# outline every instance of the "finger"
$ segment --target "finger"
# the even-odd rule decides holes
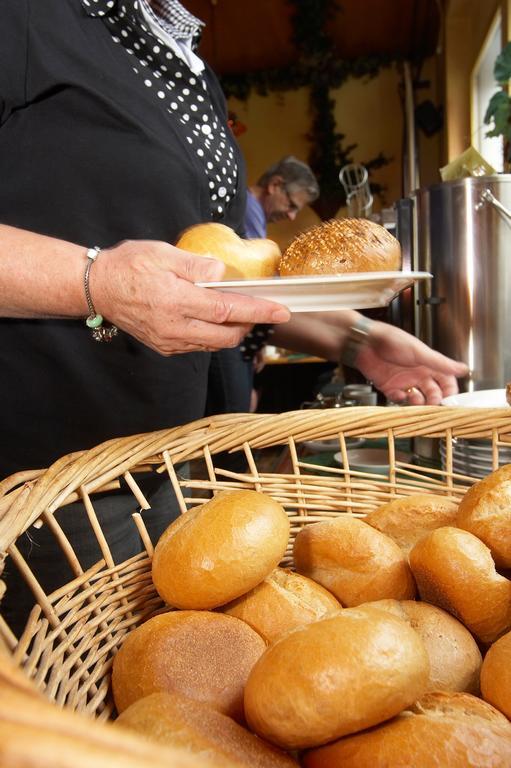
[[[213,351],[220,349],[236,347],[251,330],[252,325],[246,324],[233,324],[219,325],[193,319],[184,323],[182,331],[186,336],[186,346],[200,347],[204,350]],[[176,337],[180,338],[180,328],[176,326]]]
[[[233,323],[232,324],[281,323],[289,321],[290,313],[288,309],[278,303],[241,294],[224,292],[220,290],[200,287],[183,281],[182,304],[183,314],[190,318],[217,324]]]
[[[420,383],[417,388],[421,394],[421,400],[425,402],[428,405],[436,405],[440,404],[443,397],[443,394],[441,389],[437,382],[433,379],[428,379]],[[409,399],[410,404],[420,404],[415,401],[416,388]]]
[[[172,248],[172,271],[180,277],[192,283],[199,282],[213,282],[222,280],[225,270],[225,265],[221,260],[210,257],[201,256],[176,248]]]
[[[421,365],[427,366],[437,371],[442,374],[460,377],[467,375],[469,372],[469,368],[466,364],[459,361],[453,360],[421,343],[422,347],[421,361]]]

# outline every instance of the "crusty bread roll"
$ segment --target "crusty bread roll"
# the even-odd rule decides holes
[[[381,600],[357,606],[359,610],[387,610],[407,621],[418,634],[423,642],[429,658],[430,670],[427,691],[443,691],[479,693],[479,679],[482,661],[481,653],[472,635],[461,622],[439,607],[420,601],[409,601]]]
[[[310,751],[303,759],[304,768],[506,768],[511,765],[511,725],[503,715],[485,702],[469,694],[437,692],[427,694],[415,704],[390,721],[368,731],[344,738],[324,747]]]
[[[389,536],[399,545],[403,552],[407,555],[418,540],[428,532],[442,526],[456,525],[456,518],[458,503],[439,495],[421,493],[393,500],[380,506],[368,514],[365,518],[365,522]]]
[[[116,719],[115,724],[139,733],[152,741],[180,748],[194,755],[200,756],[201,761],[212,760],[216,766],[224,763],[242,768],[296,768],[297,764],[290,756],[256,736],[230,718],[214,710],[202,703],[175,693],[170,694],[161,692],[152,694],[133,703]]]
[[[444,609],[456,617],[480,640],[485,643],[492,642],[511,627],[511,581],[498,574],[488,547],[472,534],[461,529],[447,526],[436,530],[420,540],[410,552],[409,561],[422,599]]]
[[[287,569],[277,568],[257,586],[249,592],[221,609],[225,613],[236,617],[248,623],[254,629],[269,643],[274,642],[287,632],[298,627],[318,620],[329,614],[336,613],[343,608],[338,600],[328,591],[314,581]]]
[[[399,241],[382,226],[366,219],[345,218],[331,220],[315,226],[298,235],[286,249],[279,262],[279,272],[281,276],[324,274],[332,275],[355,272],[391,271],[399,270],[401,266],[401,251]]]
[[[475,483],[464,495],[459,505],[456,525],[473,533],[489,547],[497,567],[505,569],[511,568],[511,463],[497,469],[483,479]]]
[[[154,692],[175,691],[208,704],[219,711],[238,720],[243,720],[243,691],[249,672],[266,647],[264,640],[247,624],[233,617],[206,611],[173,611],[153,617],[128,634],[114,658],[112,676],[112,687],[115,704],[119,714],[135,701]]]
[[[299,531],[295,539],[293,553],[296,570],[319,583],[335,595],[344,606],[352,607],[364,602],[386,598],[405,599],[413,598],[416,590],[413,578],[405,557],[399,547],[392,539],[361,520],[344,514],[333,520],[311,524]]]
[[[226,269],[223,280],[246,278],[254,279],[272,277],[276,275],[281,254],[278,244],[273,240],[266,238],[242,239],[231,228],[219,223],[209,222],[192,226],[182,233],[175,247],[200,255],[217,258],[226,264]]]
[[[511,632],[508,632],[496,641],[487,652],[484,659],[481,672],[481,690],[483,698],[502,712],[511,720]]]
[[[259,583],[278,565],[286,550],[290,529],[289,519],[283,507],[269,496],[252,490],[220,491],[211,500],[188,511],[175,520],[160,537],[155,549],[152,564],[153,581],[160,596],[170,605],[184,609],[210,609],[229,602],[250,590]]]
[[[428,682],[429,664],[424,646],[417,634],[405,621],[382,611],[365,612],[355,609],[345,609],[336,616],[321,620],[290,632],[269,647],[253,668],[245,688],[245,711],[248,725],[259,735],[284,748],[290,749],[311,747],[376,724],[398,713],[424,693]]]

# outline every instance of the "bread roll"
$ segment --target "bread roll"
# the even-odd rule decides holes
[[[419,702],[388,722],[368,731],[345,738],[321,748],[310,751],[303,759],[304,768],[381,768],[508,768],[511,764],[511,724],[494,708],[470,694],[437,692],[426,694]]]
[[[205,762],[212,760],[216,766],[226,764],[242,768],[296,768],[297,764],[291,757],[253,734],[230,718],[201,703],[175,693],[154,693],[133,703],[115,721],[116,725],[135,731],[153,741],[183,749]]]
[[[235,618],[211,612],[174,611],[153,617],[129,633],[114,658],[112,676],[112,687],[115,704],[119,714],[135,701],[154,692],[174,691],[206,703],[221,712],[238,720],[243,720],[243,691],[249,672],[266,647],[264,640],[245,623]]]
[[[508,632],[495,642],[486,653],[481,670],[481,690],[483,698],[502,712],[511,720],[511,632]]]
[[[306,577],[286,569],[277,568],[262,582],[251,591],[221,609],[225,613],[245,621],[269,643],[273,642],[290,630],[318,620],[326,615],[338,612],[342,607],[336,598],[320,585]]]
[[[453,527],[443,527],[432,532],[418,542],[410,553],[410,564],[422,599],[444,609],[456,617],[480,640],[485,643],[492,642],[511,627],[511,582],[497,573],[489,549],[479,539],[469,532]]]
[[[226,269],[223,280],[246,278],[254,279],[272,277],[276,275],[281,254],[279,246],[273,240],[265,238],[242,239],[231,228],[219,223],[209,222],[193,226],[184,231],[175,246],[199,255],[217,258],[226,264]]]
[[[279,272],[281,276],[324,274],[332,275],[356,272],[391,271],[399,270],[401,266],[401,251],[399,242],[382,226],[366,219],[345,218],[331,220],[315,226],[298,235],[286,249],[279,262]]]
[[[324,619],[289,633],[269,647],[253,668],[245,687],[245,711],[248,725],[259,735],[282,747],[291,749],[311,747],[371,726],[395,715],[422,695],[427,686],[429,667],[426,651],[416,632],[403,620],[378,610],[370,614],[354,609],[346,609],[334,617]]]
[[[267,495],[252,490],[220,491],[209,501],[186,512],[171,524],[160,538],[154,552],[152,567],[153,582],[160,596],[170,605],[184,609],[210,609],[229,602],[250,590],[263,580],[278,565],[286,550],[290,529],[289,519],[283,507]]]
[[[335,595],[342,604],[349,607],[365,602],[386,598],[404,599],[413,598],[415,594],[415,584],[405,557],[396,543],[390,538],[358,519],[344,514],[336,519],[305,526],[296,536],[293,553],[296,570],[319,583]]]
[[[497,567],[505,569],[511,567],[511,463],[493,472],[485,478],[475,483],[464,495],[459,505],[457,520],[457,526],[469,531],[479,538],[489,547]]]
[[[415,494],[402,498],[398,498],[380,506],[365,517],[365,522],[392,538],[407,556],[417,541],[428,532],[442,526],[456,525],[456,518],[458,503],[441,496],[430,494]]]
[[[359,610],[387,610],[407,621],[418,634],[424,644],[430,662],[430,671],[427,691],[443,691],[479,693],[479,679],[482,661],[481,653],[471,633],[454,617],[439,607],[420,601],[407,601],[381,600],[357,606]]]

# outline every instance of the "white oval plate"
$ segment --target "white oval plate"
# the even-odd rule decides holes
[[[389,469],[389,455],[387,450],[383,448],[360,448],[347,451],[349,465],[350,469],[363,472],[383,473],[387,473]],[[411,460],[411,455],[401,452],[396,452],[395,457],[397,461],[409,463]],[[343,465],[342,452],[334,453],[334,459],[338,464]]]
[[[338,438],[327,440],[316,440],[304,441],[303,444],[309,451],[318,452],[328,452],[337,451],[340,444]],[[346,437],[346,445],[351,449],[363,445],[364,440],[360,438],[361,439]]]
[[[202,287],[212,288],[226,292],[232,292],[270,300],[285,305],[292,312],[309,312],[332,311],[344,309],[363,309],[387,306],[401,291],[418,281],[432,278],[429,272],[380,272],[352,273],[340,275],[322,275],[290,277],[280,277],[252,280],[236,280],[196,283]]]
[[[445,398],[441,401],[441,405],[451,406],[476,407],[488,407],[492,408],[509,407],[506,398],[506,389],[499,389],[483,390],[452,395]]]

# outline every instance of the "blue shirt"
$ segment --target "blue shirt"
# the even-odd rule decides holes
[[[245,234],[247,238],[266,238],[267,234],[267,228],[264,210],[261,204],[253,194],[247,189],[247,196],[245,214]]]

